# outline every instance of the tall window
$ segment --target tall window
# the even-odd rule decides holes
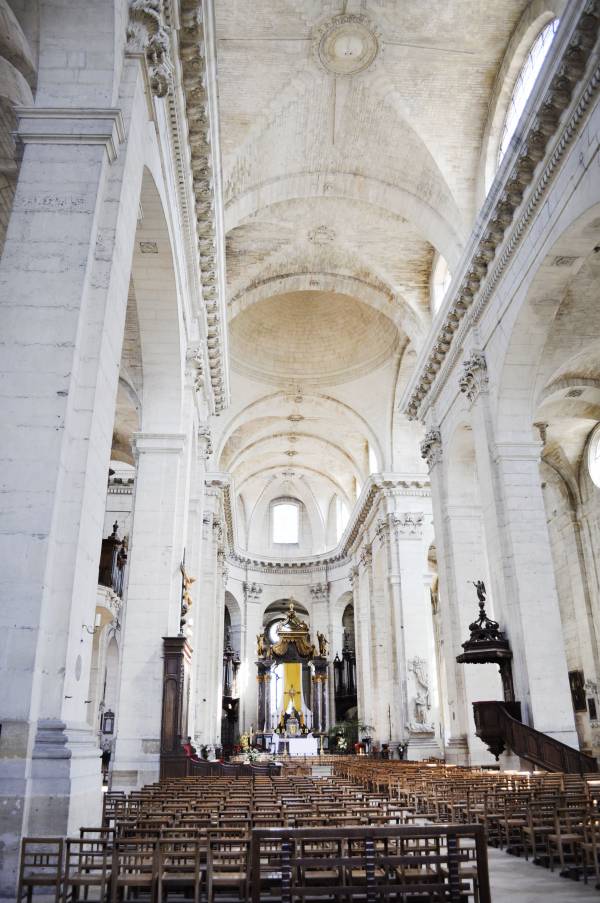
[[[527,101],[532,91],[559,25],[558,17],[544,27],[535,40],[530,49],[524,64],[517,78],[506,116],[500,143],[498,159],[499,166],[506,152],[517,127]]]
[[[439,309],[444,298],[451,281],[452,276],[444,256],[438,255],[434,265],[431,277],[431,296],[433,311],[434,316]]]
[[[273,506],[272,511],[272,539],[274,543],[287,544],[294,544],[299,542],[299,510],[298,505],[288,502],[282,502]]]
[[[596,486],[600,488],[600,423],[594,430],[588,448],[588,468],[591,479]]]

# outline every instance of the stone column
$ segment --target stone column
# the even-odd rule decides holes
[[[324,633],[328,642],[332,644],[333,634],[333,625],[331,608],[330,587],[329,582],[321,582],[309,587],[313,603],[313,639],[316,639],[316,632],[319,631]],[[328,677],[327,684],[327,726],[324,730],[328,730],[335,718],[333,666],[330,660],[327,670]]]
[[[205,479],[206,463],[212,450],[209,427],[205,424],[200,424],[195,437],[189,507],[188,530],[186,549],[186,572],[196,579],[190,590],[193,601],[191,616],[193,625],[191,645],[193,650],[198,649],[203,629],[203,624],[199,614],[198,600],[202,589],[201,577],[202,571],[203,537],[205,501]],[[189,732],[191,736],[196,736],[196,720],[198,704],[197,668],[192,664],[191,673],[191,698]],[[196,653],[193,654],[193,663],[196,661]]]
[[[535,728],[578,749],[578,744],[568,678],[562,626],[539,470],[542,444],[530,435],[512,435],[501,441],[495,434],[491,412],[486,359],[482,352],[474,350],[464,362],[459,387],[471,405],[487,547],[496,607],[496,615],[511,642],[516,697],[521,702],[523,718]]]
[[[209,684],[211,672],[210,668],[211,660],[214,655],[214,641],[212,635],[212,622],[211,617],[215,599],[216,555],[220,525],[215,525],[213,512],[208,507],[211,500],[205,497],[205,508],[202,527],[202,550],[197,582],[198,588],[194,596],[195,617],[194,664],[196,694],[194,738],[197,746],[214,743],[211,733]]]
[[[262,632],[261,606],[260,602],[263,589],[259,583],[246,581],[243,585],[244,605],[244,610],[242,614],[242,623],[241,670],[243,677],[243,681],[240,687],[241,696],[240,731],[248,731],[251,724],[255,724],[257,709],[256,652],[256,636]]]
[[[132,530],[130,545],[128,594],[124,623],[120,696],[117,714],[117,737],[113,781],[114,788],[140,786],[158,779],[162,685],[162,637],[178,635],[181,600],[181,565],[183,545],[179,529],[181,521],[179,482],[182,477],[185,436],[181,434],[138,433],[135,437],[137,468]]]
[[[462,639],[456,587],[456,581],[447,504],[446,476],[443,465],[442,444],[440,430],[435,428],[428,431],[421,445],[421,453],[429,468],[440,587],[439,619],[443,650],[442,659],[447,692],[446,705],[444,710],[445,754],[448,761],[460,764],[468,764],[469,749],[467,739],[472,717],[467,708],[467,696],[463,669],[455,660],[461,648]]]
[[[359,710],[360,716],[369,724],[375,725],[376,710],[376,701],[374,693],[377,666],[373,652],[372,627],[372,550],[370,544],[366,544],[360,551],[359,564],[356,568],[353,589],[355,596],[355,620],[357,663],[357,672],[359,676],[359,683],[362,689],[362,698],[363,708]]]
[[[350,570],[350,581],[352,589],[352,597],[354,610],[355,648],[355,657],[356,667],[355,671],[356,679],[357,709],[359,719],[364,721],[365,715],[365,696],[363,676],[362,643],[362,639],[361,635],[362,627],[359,616],[359,607],[360,603],[359,594],[359,586],[360,582],[358,566],[353,565]]]
[[[385,702],[389,707],[388,728],[389,732],[385,741],[396,745],[405,738],[406,725],[409,719],[408,712],[406,678],[405,622],[403,608],[403,593],[398,552],[397,517],[392,513],[379,518],[376,528],[377,535],[385,555],[386,584],[387,592],[387,610],[390,616],[389,625],[389,641],[390,655],[387,688]],[[378,689],[383,693],[384,687],[380,685]]]

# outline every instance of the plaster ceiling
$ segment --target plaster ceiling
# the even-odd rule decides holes
[[[494,82],[509,41],[527,4],[525,0],[435,0],[427,5],[413,0],[257,0],[252,5],[224,0],[215,5],[233,404],[217,429],[217,467],[231,470],[248,511],[268,485],[293,468],[325,507],[334,489],[350,500],[369,474],[367,447],[378,448],[378,467],[387,464],[395,383],[402,354],[418,352],[430,326],[430,277],[435,251],[445,257],[452,269],[457,263],[475,215],[482,144]]]
[[[363,303],[344,294],[312,291],[283,294],[260,301],[239,315],[231,324],[230,336],[231,360],[234,368],[264,381],[277,384],[298,381],[306,385],[332,385],[347,381],[375,368],[389,357],[398,344],[398,333],[392,322],[382,314]]]

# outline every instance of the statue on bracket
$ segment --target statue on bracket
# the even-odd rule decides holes
[[[324,634],[317,631],[317,637],[319,649],[319,656],[326,659],[328,652],[328,642]]]
[[[259,633],[256,638],[257,640],[257,656],[262,659],[265,655],[266,650],[265,637],[264,633]]]

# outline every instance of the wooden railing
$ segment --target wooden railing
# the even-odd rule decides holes
[[[549,771],[584,774],[598,771],[598,764],[597,760],[525,724],[515,716],[518,712],[510,709],[519,704],[496,701],[473,702],[476,733],[497,757],[505,748],[509,748],[517,755]]]

